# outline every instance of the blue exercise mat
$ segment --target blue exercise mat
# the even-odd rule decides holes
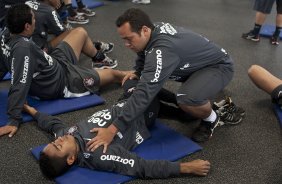
[[[266,37],[271,37],[273,34],[276,28],[275,26],[271,25],[263,25],[260,31],[260,35]],[[281,40],[282,38],[282,31],[279,36],[280,38]]]
[[[173,161],[177,160],[185,156],[200,150],[202,149],[200,146],[188,138],[182,135],[157,121],[155,125],[150,129],[152,136],[151,138],[147,140],[134,150],[138,155],[146,159],[163,159]],[[61,176],[55,179],[56,183],[63,184],[91,184],[95,183],[112,184],[127,182],[135,178],[134,177],[126,176],[109,172],[96,171],[78,167],[74,165],[68,172]],[[31,150],[32,153],[38,160],[40,151],[46,146],[42,145]]]
[[[274,111],[275,113],[279,122],[281,129],[282,127],[282,110],[280,106],[281,105],[275,104],[273,105]]]
[[[28,98],[27,100],[30,105],[34,107],[41,112],[48,113],[46,114],[54,115],[72,111],[98,105],[104,103],[104,99],[96,95],[90,95],[82,97],[65,99],[48,100],[44,101],[37,100],[33,98],[29,97]],[[8,121],[8,117],[6,113],[7,111],[7,102],[8,92],[7,90],[3,91],[4,90],[0,91],[0,122],[0,126],[2,126],[6,125]],[[27,114],[23,112],[23,120],[24,122],[31,121],[33,118]]]
[[[11,78],[11,77],[10,73],[8,73],[4,76],[3,80],[10,80]]]
[[[82,0],[83,4],[87,6],[87,7],[91,9],[102,6],[105,4],[102,2],[97,1],[93,0]],[[72,0],[72,6],[75,8],[77,8],[77,4],[76,0]]]

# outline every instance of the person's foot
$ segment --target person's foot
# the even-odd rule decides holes
[[[259,34],[255,34],[254,35],[253,30],[249,31],[248,33],[244,33],[242,34],[242,38],[256,42],[260,41],[260,37]]]
[[[110,42],[107,43],[100,41],[96,42],[94,42],[95,48],[105,54],[105,53],[109,53],[113,51],[114,45],[114,43],[110,43]]]
[[[111,68],[115,68],[118,64],[116,59],[112,59],[105,55],[105,59],[101,61],[92,61],[92,68],[95,69],[102,69]]]
[[[79,15],[74,15],[76,16],[70,17],[71,16],[67,17],[67,21],[68,23],[79,24],[85,24],[89,22],[89,19],[88,19],[83,16]]]
[[[133,3],[140,4],[150,4],[151,3],[150,0],[132,0]]]
[[[224,113],[226,111],[231,113],[235,113],[241,115],[239,116],[244,116],[245,114],[245,110],[243,108],[239,107],[232,101],[231,97],[227,96],[228,97],[224,97],[226,98],[218,102],[214,102],[212,106],[213,110],[217,111],[217,113]]]
[[[272,36],[270,39],[271,44],[274,45],[279,45],[279,36]]]
[[[183,173],[191,174],[201,176],[206,176],[208,173],[210,169],[210,162],[208,161],[198,159],[193,161],[182,163],[180,163],[180,172]]]
[[[191,139],[197,142],[204,142],[210,139],[211,138],[216,127],[218,127],[224,125],[224,124],[220,119],[219,115],[217,115],[217,117],[215,121],[214,122],[210,122],[202,120],[199,126],[193,134]]]
[[[88,8],[84,7],[85,8],[78,8],[77,10],[77,14],[80,15],[84,15],[90,17],[95,16],[96,13],[92,10]]]

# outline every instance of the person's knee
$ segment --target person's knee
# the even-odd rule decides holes
[[[249,77],[253,78],[254,77],[258,74],[262,67],[261,67],[258,65],[253,65],[248,69],[248,73]]]
[[[75,36],[79,35],[88,36],[88,34],[86,30],[82,27],[76,27],[78,28],[74,28],[72,31],[72,35],[73,34],[77,35]]]

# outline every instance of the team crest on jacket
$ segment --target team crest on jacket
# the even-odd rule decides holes
[[[94,85],[94,81],[95,82],[93,78],[84,78],[83,81],[84,85],[88,87],[90,87]]]
[[[70,127],[67,133],[67,134],[72,135],[73,135],[73,133],[77,131],[78,127],[77,126],[74,126]]]
[[[90,153],[83,153],[83,154],[86,159],[90,157]]]

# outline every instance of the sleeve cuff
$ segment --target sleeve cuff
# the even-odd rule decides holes
[[[115,125],[117,129],[121,132],[124,132],[126,130],[126,126],[123,121],[117,118],[113,121],[113,125]]]

